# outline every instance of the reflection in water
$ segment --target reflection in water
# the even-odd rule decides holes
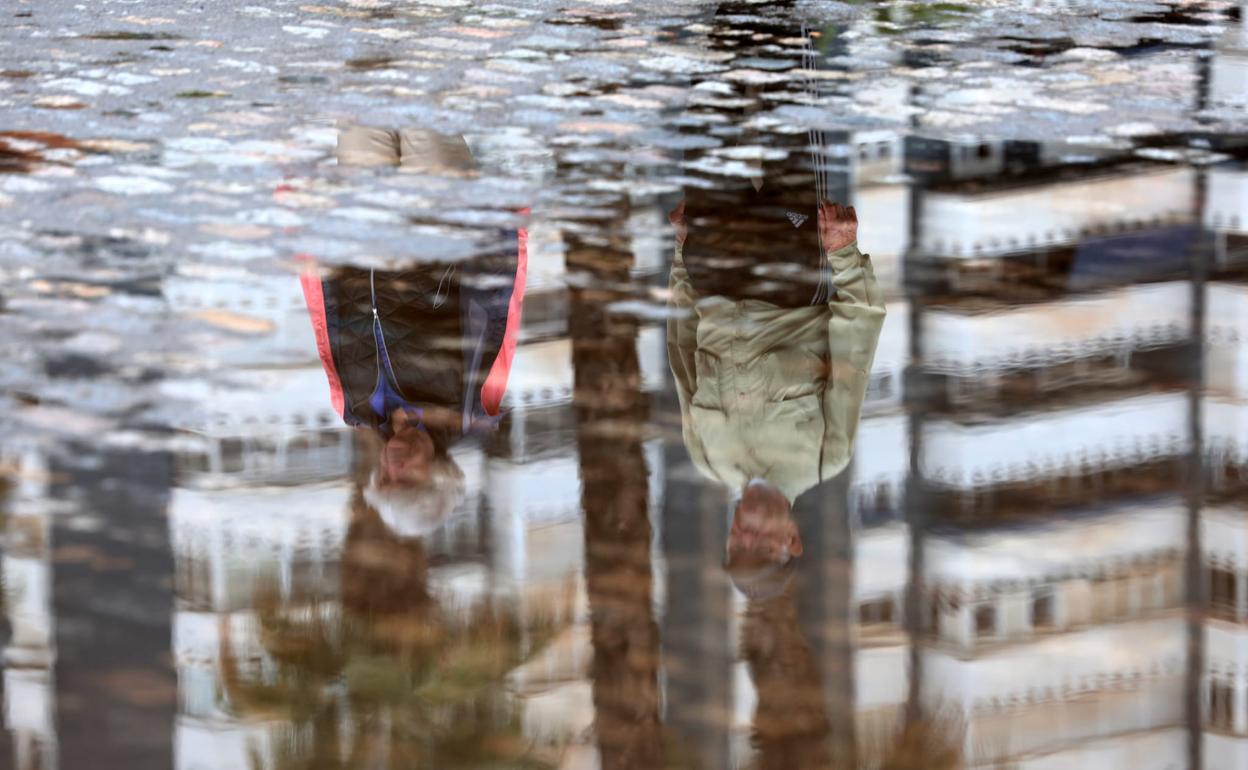
[[[325,281],[305,273],[303,285],[334,407],[349,425],[369,427],[379,438],[377,467],[366,494],[390,527],[407,536],[417,536],[439,525],[462,496],[463,472],[448,455],[450,444],[471,434],[490,431],[495,424],[514,353],[523,302],[527,264],[524,234],[499,237],[505,249],[453,262],[425,261],[396,272],[337,267]],[[352,125],[340,133],[337,151],[339,166],[392,164],[429,173],[467,173],[473,169],[473,158],[463,138],[416,130],[394,132]]]
[[[221,685],[231,713],[240,719],[281,719],[286,724],[272,737],[271,756],[253,757],[253,765],[277,768],[464,766],[548,767],[529,753],[501,685],[507,674],[523,660],[527,651],[551,637],[552,621],[522,623],[510,608],[481,603],[454,607],[434,595],[429,586],[430,557],[421,538],[396,534],[367,501],[361,487],[370,469],[360,468],[351,501],[349,523],[341,559],[341,600],[337,603],[290,603],[276,586],[261,586],[255,598],[259,640],[267,665],[248,665],[235,649],[228,621],[220,626]]]
[[[832,768],[857,766],[853,662],[847,581],[842,573],[807,581],[806,631],[801,626],[792,582],[805,547],[791,508],[804,495],[819,542],[816,554],[829,562],[852,555],[847,510],[831,501],[851,460],[872,363],[885,318],[885,302],[870,259],[859,251],[857,210],[829,199],[847,200],[848,176],[827,147],[835,142],[823,131],[769,126],[759,118],[768,97],[784,99],[794,83],[762,74],[724,89],[716,74],[692,77],[689,101],[672,128],[690,139],[680,160],[686,181],[681,199],[668,215],[676,237],[669,278],[668,358],[679,405],[683,440],[689,459],[702,475],[725,486],[732,513],[723,564],[746,604],[740,619],[740,655],[747,668],[755,703],[748,727],[748,747],[731,760],[739,766]],[[808,98],[818,93],[811,66],[816,60],[806,29],[788,19],[760,23],[753,36],[739,35],[734,16],[745,9],[722,3],[708,21],[708,50],[727,52],[775,71],[804,71]],[[785,58],[776,56],[783,40]]]
[[[644,425],[648,415],[637,351],[637,320],[613,316],[608,303],[619,293],[600,288],[576,288],[571,290],[569,328],[575,377],[573,397],[584,518],[585,584],[588,597],[592,663],[590,669],[595,734],[601,766],[609,770],[663,767],[660,726],[659,637],[653,610],[648,471],[643,451]],[[568,235],[567,260],[569,272],[609,286],[627,281],[632,258],[617,233],[590,230]],[[626,203],[613,196],[599,202],[621,220]],[[563,172],[571,177],[577,170],[564,167]]]
[[[357,767],[544,766],[520,739],[516,715],[501,685],[509,672],[551,635],[555,618],[537,608],[522,621],[512,608],[478,600],[451,607],[430,588],[431,557],[423,538],[443,526],[464,500],[464,472],[450,455],[453,444],[493,431],[512,360],[523,299],[526,262],[523,237],[512,235],[508,250],[457,262],[423,262],[398,272],[337,267],[322,281],[307,265],[302,284],[335,412],[359,430],[347,527],[340,557],[338,603],[291,604],[277,586],[261,584],[255,597],[259,639],[270,666],[245,666],[235,651],[228,620],[220,625],[221,682],[232,712],[241,717],[281,717],[290,723],[274,738],[271,757],[252,760],[264,767]],[[462,173],[471,169],[472,157],[463,139],[424,131],[391,132],[352,125],[338,136],[338,161],[341,166],[394,164],[426,173]]]
[[[0,87],[14,121],[0,135],[0,325],[0,495],[4,625],[2,765],[23,768],[557,767],[562,768],[1236,768],[1248,765],[1244,517],[1245,273],[1244,6],[1219,1],[1141,10],[1094,2],[1049,6],[726,3],[681,6],[415,3],[241,9],[234,29],[109,11],[106,31],[70,37],[81,21],[49,6],[14,15],[14,50],[58,38],[52,54],[0,69]]]
[[[685,250],[698,238],[696,231],[678,245],[671,274],[672,305],[685,315],[669,322],[669,358],[680,398],[686,444],[698,469],[739,491],[751,480],[776,491],[791,503],[800,493],[840,472],[850,460],[872,359],[885,315],[883,299],[868,259],[858,251],[856,241],[857,219],[854,211],[829,202],[819,207],[818,224],[827,257],[831,287],[805,287],[801,306],[776,305],[728,283],[727,277],[712,279],[686,268]],[[715,251],[697,258],[697,262],[730,261],[731,253]],[[727,298],[714,290],[733,292]],[[783,215],[771,209],[773,219]]]
[[[751,741],[758,752],[756,768],[832,768],[829,739],[831,733],[820,677],[809,645],[801,634],[791,596],[783,593],[766,599],[750,599],[743,618],[742,649],[758,699],[751,729]]]

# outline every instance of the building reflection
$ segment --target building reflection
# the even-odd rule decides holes
[[[1234,248],[1218,253],[1226,234],[1202,226],[1202,209],[1227,205],[1208,181],[1237,167],[1235,161],[1207,172],[1105,157],[1086,170],[1028,171],[1018,182],[955,180],[955,170],[939,168],[931,207],[919,220],[940,219],[941,237],[919,240],[925,279],[914,309],[919,367],[910,387],[920,393],[909,403],[920,475],[912,478],[919,503],[907,513],[923,531],[911,541],[922,549],[916,585],[917,700],[929,712],[955,708],[967,726],[965,751],[970,762],[1032,765],[1102,761],[1168,766],[1236,766],[1239,744],[1227,739],[1236,689],[1225,682],[1235,657],[1214,646],[1216,621],[1203,621],[1200,600],[1208,591],[1234,599],[1234,573],[1210,571],[1215,541],[1235,537],[1225,528],[1212,540],[1211,518],[1233,527],[1203,496],[1203,478],[1216,490],[1225,456],[1215,449],[1225,432],[1234,396],[1211,383],[1226,377],[1223,319],[1234,317]],[[985,228],[996,205],[1028,212],[1014,240]],[[1227,727],[1209,731],[1212,719]]]
[[[722,570],[727,493],[696,474],[678,432],[679,409],[664,352],[665,322],[618,306],[624,294],[567,288],[569,271],[606,284],[638,284],[664,271],[670,244],[656,237],[671,203],[645,191],[611,198],[609,233],[534,217],[530,301],[497,434],[455,449],[466,492],[450,523],[411,547],[391,542],[359,498],[368,455],[332,410],[297,285],[289,279],[168,277],[163,296],[174,313],[259,318],[265,331],[211,347],[213,378],[172,378],[159,387],[165,396],[213,405],[183,420],[163,482],[142,487],[121,531],[172,543],[172,563],[139,548],[134,582],[116,586],[138,605],[173,608],[167,623],[135,618],[136,636],[84,645],[80,624],[104,624],[81,605],[91,594],[71,559],[94,548],[125,549],[55,523],[75,484],[121,507],[102,475],[164,467],[151,457],[94,458],[104,470],[68,466],[41,443],[0,438],[5,534],[4,748],[19,769],[76,766],[91,746],[77,700],[145,691],[153,701],[125,704],[133,724],[173,726],[129,760],[186,769],[293,766],[319,752],[351,767],[352,745],[379,763],[404,761],[403,735],[352,718],[401,721],[408,701],[349,702],[319,662],[293,665],[272,622],[290,623],[295,642],[369,610],[348,595],[348,553],[372,542],[386,563],[411,567],[396,616],[436,603],[440,627],[452,637],[487,615],[510,646],[486,656],[506,663],[489,701],[506,719],[482,719],[477,734],[514,739],[551,767],[824,766],[848,753],[859,767],[1017,766],[1239,767],[1248,764],[1248,560],[1242,504],[1248,478],[1242,411],[1248,392],[1245,344],[1248,179],[1242,146],[1214,136],[1197,166],[1173,137],[1149,137],[1128,148],[1083,147],[1076,160],[1055,143],[986,141],[867,130],[840,135],[846,199],[857,207],[888,306],[850,468],[793,505],[807,548],[791,591],[766,604],[741,597]],[[1211,99],[1242,93],[1242,25],[1231,25],[1208,70]],[[292,681],[315,687],[316,718],[292,713]],[[85,682],[82,669],[107,655],[116,678]],[[337,661],[384,657],[370,646],[332,648]],[[768,730],[805,708],[801,735]],[[176,672],[176,703],[156,697]]]
[[[39,502],[48,496],[47,458],[37,445],[6,445],[2,454],[3,480],[0,484],[6,522],[6,545],[3,558],[4,585],[8,587],[5,604],[8,635],[4,661],[4,713],[8,739],[5,747],[14,768],[56,767],[58,745],[54,712],[56,691],[53,676],[55,658],[54,615],[52,602],[51,523],[49,513]]]
[[[153,768],[167,766],[172,752],[176,706],[176,677],[169,656],[173,563],[167,548],[169,533],[166,516],[172,471],[169,453],[119,447],[102,448],[80,440],[46,441],[9,436],[0,452],[0,504],[5,515],[4,592],[7,634],[4,662],[4,721],[8,731],[6,760],[19,769],[82,765]]]

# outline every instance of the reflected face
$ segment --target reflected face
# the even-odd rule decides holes
[[[791,515],[791,504],[777,488],[766,482],[753,482],[744,489],[742,499],[735,509],[727,545],[727,561],[729,566],[761,566],[774,563],[782,563],[801,555],[803,548],[798,528]]]
[[[382,447],[379,463],[378,486],[382,488],[406,487],[428,484],[431,478],[431,465],[435,452],[433,441],[427,432],[412,424],[409,417],[401,410],[394,413],[391,418],[396,432]]]

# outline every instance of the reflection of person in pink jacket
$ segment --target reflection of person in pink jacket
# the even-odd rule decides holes
[[[310,260],[301,280],[335,409],[349,425],[369,428],[378,438],[378,463],[364,495],[399,534],[419,534],[449,514],[462,494],[462,473],[447,454],[451,445],[467,435],[489,429],[497,423],[518,336],[527,265],[526,231],[483,232],[484,242],[475,257],[458,262],[418,261],[393,272],[342,266],[322,277]],[[353,125],[339,133],[338,163],[367,166],[390,165],[427,174],[461,177],[475,172],[474,162],[464,138],[425,130],[394,131]]]

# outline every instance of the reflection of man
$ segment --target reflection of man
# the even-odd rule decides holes
[[[829,741],[832,733],[818,667],[808,640],[802,635],[792,596],[785,594],[768,600],[748,600],[743,619],[741,649],[757,694],[757,699],[750,732],[751,743],[757,752],[755,761],[749,766],[758,770],[830,770],[833,766]]]
[[[669,359],[678,389],[684,441],[698,470],[739,492],[738,517],[750,522],[772,508],[786,511],[799,494],[843,470],[851,456],[868,376],[886,310],[868,257],[858,251],[856,211],[824,201],[818,208],[818,226],[829,287],[821,291],[820,280],[802,281],[802,272],[794,272],[796,288],[771,294],[769,299],[756,298],[748,291],[727,291],[730,275],[721,269],[714,280],[691,277],[684,255],[698,236],[697,223],[679,206],[672,217],[677,230],[677,245],[670,279],[671,303],[685,314],[668,322]],[[703,256],[707,274],[721,262]],[[735,267],[743,282],[753,281],[750,271]],[[801,304],[781,300],[786,295],[806,300]]]
[[[348,424],[372,429],[380,439],[376,469],[364,495],[399,535],[419,535],[449,514],[462,495],[463,474],[448,455],[448,448],[463,436],[491,428],[499,412],[517,339],[526,268],[525,232],[489,233],[497,238],[475,257],[460,262],[416,261],[394,272],[340,266],[323,279],[313,270],[305,271],[302,282],[335,408]],[[340,165],[396,166],[403,170],[446,176],[464,176],[474,173],[473,157],[462,137],[415,129],[399,131],[351,125],[339,134],[338,157]]]
[[[833,733],[823,692],[822,676],[813,651],[798,622],[793,592],[794,559],[802,553],[801,537],[787,505],[753,498],[761,492],[758,484],[751,484],[744,490],[743,499],[734,516],[726,549],[725,570],[746,598],[741,635],[741,656],[745,661],[757,695],[750,736],[756,755],[750,767],[769,770],[825,769],[833,766],[830,740]]]

